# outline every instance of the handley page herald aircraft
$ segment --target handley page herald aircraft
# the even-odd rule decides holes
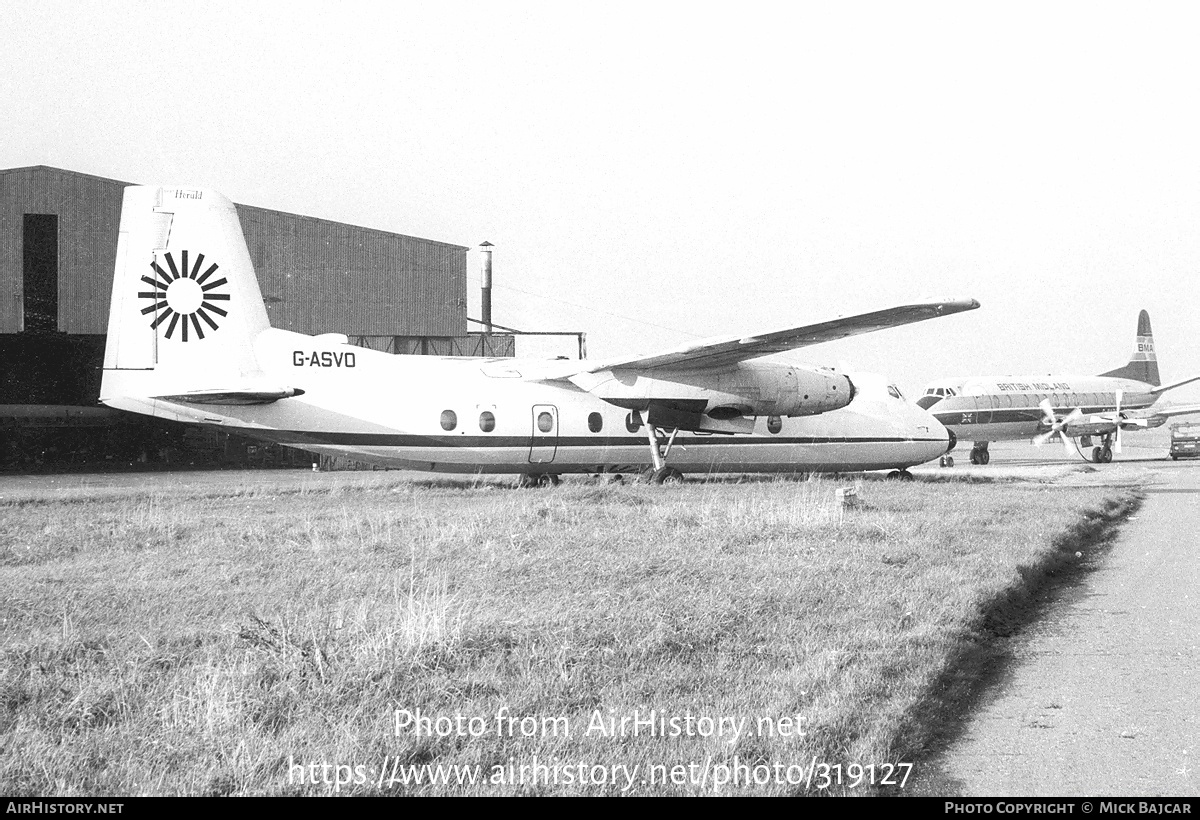
[[[1164,424],[1169,417],[1200,412],[1200,404],[1157,409],[1151,407],[1163,392],[1200,379],[1200,375],[1161,386],[1148,313],[1143,309],[1139,315],[1136,342],[1131,360],[1122,367],[1097,376],[1005,376],[947,379],[929,384],[917,404],[929,410],[960,439],[974,441],[971,457],[972,464],[987,464],[989,441],[1032,438],[1038,445],[1058,436],[1070,455],[1072,443],[1081,456],[1079,438],[1084,447],[1092,447],[1092,437],[1099,437],[1100,444],[1092,448],[1092,460],[1097,463],[1111,462],[1114,451],[1120,453],[1121,431],[1153,428]]]
[[[234,433],[376,464],[435,471],[519,473],[525,482],[551,484],[564,472],[617,472],[652,465],[655,483],[680,480],[682,470],[709,472],[902,470],[945,454],[953,439],[939,423],[878,378],[855,381],[831,369],[752,361],[773,353],[976,308],[974,300],[911,305],[761,334],[704,341],[656,355],[593,361],[446,358],[385,353],[350,345],[342,334],[304,335],[271,327],[233,203],[214,191],[134,186],[125,189],[100,401],[112,407],[182,422],[216,426]]]

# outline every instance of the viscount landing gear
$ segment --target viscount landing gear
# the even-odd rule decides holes
[[[1110,463],[1113,459],[1113,434],[1105,434],[1100,437],[1100,445],[1092,448],[1092,459],[1093,463]]]
[[[990,459],[990,454],[988,448],[989,442],[975,442],[972,449],[970,458],[973,465],[985,465],[989,463]]]
[[[913,481],[915,477],[905,469],[897,470],[891,472],[886,475],[886,480]]]
[[[518,480],[518,488],[544,488],[558,486],[560,483],[560,477],[556,474],[522,474]]]

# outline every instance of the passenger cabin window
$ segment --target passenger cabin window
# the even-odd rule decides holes
[[[553,416],[548,412],[540,412],[537,419],[537,426],[539,431],[543,433],[548,433],[552,431],[554,424]]]
[[[441,412],[440,420],[440,424],[443,430],[447,431],[451,431],[455,429],[457,425],[457,418],[455,412],[451,410],[445,410]]]
[[[767,428],[769,433],[774,434],[780,433],[782,428],[782,421],[780,416],[773,415],[768,417],[767,422]]]
[[[628,432],[635,433],[643,426],[639,416],[638,418],[632,411],[626,416],[625,425]]]
[[[603,419],[601,414],[597,412],[594,412],[588,415],[588,430],[593,433],[598,433],[602,430],[603,424]]]
[[[482,432],[492,432],[495,428],[495,417],[493,413],[489,411],[485,411],[480,414],[479,421],[479,425]]]

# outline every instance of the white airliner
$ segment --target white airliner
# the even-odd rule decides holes
[[[1069,454],[1073,443],[1075,452],[1083,456],[1080,446],[1092,448],[1092,462],[1110,463],[1114,451],[1120,453],[1121,431],[1146,429],[1160,426],[1173,416],[1200,412],[1200,404],[1157,409],[1151,407],[1164,392],[1199,379],[1200,375],[1161,386],[1148,312],[1140,311],[1135,346],[1131,360],[1123,367],[1095,376],[996,376],[944,379],[929,384],[917,404],[933,413],[959,440],[972,440],[971,463],[986,464],[990,461],[988,443],[995,440],[1032,439],[1038,445],[1058,436]],[[1093,447],[1092,437],[1099,437],[1100,443]],[[942,463],[953,461],[946,456]]]
[[[830,368],[751,361],[773,353],[977,308],[975,300],[915,304],[766,333],[703,341],[655,355],[589,361],[447,358],[383,353],[350,345],[342,334],[312,336],[271,328],[233,203],[214,191],[134,186],[125,190],[100,401],[114,408],[217,428],[318,453],[348,456],[361,462],[430,471],[522,474],[522,483],[553,484],[565,472],[613,473],[644,470],[655,483],[681,480],[683,472],[832,472],[888,469],[908,478],[905,468],[939,457],[953,444],[946,429],[879,377],[849,377]]]

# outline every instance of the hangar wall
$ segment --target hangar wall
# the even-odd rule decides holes
[[[26,214],[57,215],[58,274],[58,312],[55,330],[76,334],[104,334],[111,292],[122,192],[128,183],[38,166],[0,171],[0,334],[18,333],[24,330],[24,218]]]
[[[238,213],[256,271],[260,271],[260,286],[273,325],[307,334],[335,332],[357,335],[466,336],[466,247],[238,204]]]
[[[354,336],[466,337],[466,247],[241,204],[236,206],[273,325],[302,333],[339,332]],[[43,166],[0,170],[0,330],[0,335],[40,329],[25,327],[27,263],[24,249],[29,231],[27,215],[57,216],[57,318],[52,331],[74,334],[105,334],[123,190],[129,183]]]

